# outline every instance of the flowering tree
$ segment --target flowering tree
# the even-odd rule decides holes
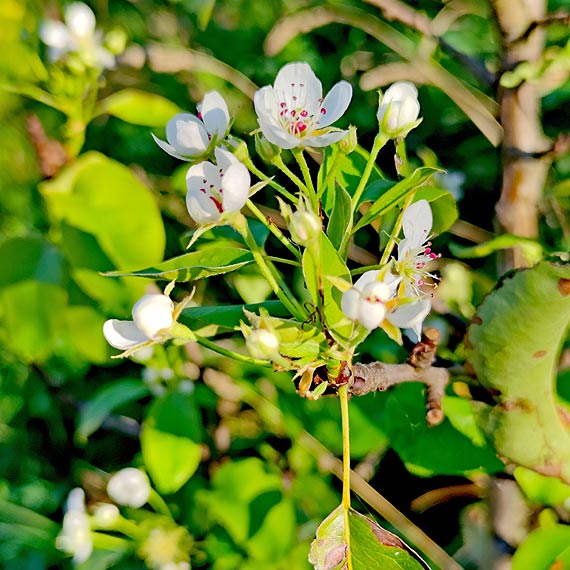
[[[517,224],[515,176],[537,175],[556,149],[506,147],[505,178],[497,214],[507,232],[493,237],[457,219],[458,174],[445,171],[432,151],[409,143],[424,120],[423,99],[407,67],[381,69],[396,80],[358,114],[372,127],[367,138],[346,120],[363,94],[343,79],[326,91],[310,64],[292,56],[275,74],[273,84],[254,88],[240,75],[229,75],[253,100],[239,106],[210,86],[203,89],[194,115],[159,95],[128,87],[100,96],[107,72],[132,57],[120,31],[99,32],[92,9],[77,1],[66,6],[62,21],[46,18],[36,31],[44,45],[46,66],[35,53],[40,78],[10,77],[5,87],[57,110],[63,119],[63,144],[47,137],[41,119],[31,118],[30,133],[46,179],[40,187],[50,221],[50,236],[3,246],[28,260],[36,280],[11,274],[3,303],[8,331],[12,305],[21,311],[22,299],[42,299],[25,311],[48,314],[46,329],[55,330],[53,346],[34,342],[14,328],[11,348],[55,386],[57,374],[89,378],[88,363],[100,365],[102,379],[118,370],[143,370],[143,379],[121,376],[70,403],[79,410],[74,443],[84,446],[104,426],[136,437],[136,457],[105,460],[94,452],[67,494],[61,525],[6,500],[4,519],[43,539],[80,568],[128,567],[134,561],[155,570],[187,570],[191,567],[232,568],[401,569],[462,567],[368,484],[361,465],[375,464],[390,444],[412,472],[469,476],[477,493],[499,472],[517,493],[507,510],[532,502],[545,505],[538,528],[498,536],[516,548],[513,569],[563,567],[567,560],[570,451],[566,404],[554,384],[570,315],[570,272],[566,257]],[[498,145],[504,128],[510,142],[520,144],[507,116],[498,124],[483,93],[465,85],[384,22],[357,7],[325,6],[300,12],[278,23],[266,40],[269,53],[301,30],[333,22],[358,27],[397,51],[418,73],[418,82],[442,86],[490,142]],[[153,160],[170,160],[168,175],[153,178],[154,193],[127,167],[99,152],[81,150],[102,116],[139,126],[152,147]],[[528,84],[549,72],[546,51],[543,60],[508,69],[501,77],[503,112],[508,113],[511,89],[528,103]],[[452,257],[484,257],[499,251],[501,264],[511,270],[493,287]],[[405,4],[375,2],[433,41],[438,27]],[[257,441],[243,457],[232,457],[232,445],[260,427],[291,446],[285,454]],[[457,558],[480,568],[500,568],[494,543],[486,554],[466,534]],[[353,491],[385,518],[390,530],[353,508]],[[315,460],[343,481],[339,498],[317,472]],[[447,243],[447,230],[481,243],[471,248]],[[245,107],[256,116],[253,130],[235,128]],[[562,218],[552,240],[567,250],[566,223]],[[495,17],[508,38],[511,22],[499,5]],[[522,42],[544,24],[534,18],[516,41]],[[442,318],[470,320],[464,332]],[[177,223],[165,227],[158,204]],[[236,406],[249,406],[234,424]],[[118,413],[142,400],[135,413]],[[451,337],[466,332],[461,343]]]

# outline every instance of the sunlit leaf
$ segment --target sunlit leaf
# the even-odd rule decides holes
[[[569,567],[570,563],[570,527],[566,525],[555,525],[551,527],[540,528],[533,531],[518,548],[512,560],[512,566],[513,570],[552,570],[558,569],[563,570]]]
[[[520,248],[527,262],[532,265],[536,263],[542,259],[544,255],[544,250],[541,244],[535,240],[509,234],[503,234],[485,242],[469,247],[465,247],[452,242],[449,245],[450,250],[454,256],[461,258],[480,258],[485,257],[499,251],[516,247]]]

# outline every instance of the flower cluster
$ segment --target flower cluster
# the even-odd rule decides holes
[[[105,47],[102,33],[96,29],[96,20],[93,12],[84,2],[73,2],[65,8],[64,22],[53,20],[45,20],[40,27],[40,38],[47,47],[47,54],[50,61],[55,62],[63,59],[69,55],[76,55],[83,66],[100,70],[115,68],[115,57],[109,47]],[[122,45],[113,51],[119,52],[123,49]]]
[[[382,325],[385,319],[398,328],[411,330],[414,340],[418,340],[421,335],[421,327],[431,308],[429,296],[422,290],[427,278],[435,279],[428,269],[428,264],[440,256],[432,251],[429,236],[432,225],[432,212],[427,200],[420,200],[405,209],[402,218],[403,236],[398,245],[398,256],[391,266],[386,266],[386,271],[374,270],[364,273],[356,282],[353,287],[343,293],[341,307],[347,318],[358,322],[367,329],[372,330]]]

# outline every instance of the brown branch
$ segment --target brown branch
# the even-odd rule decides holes
[[[443,421],[442,401],[445,393],[445,388],[449,381],[450,375],[447,369],[434,366],[435,353],[439,340],[439,332],[435,329],[425,329],[421,342],[414,347],[407,363],[395,364],[389,364],[378,362],[367,364],[358,363],[353,366],[353,379],[349,391],[351,395],[358,396],[377,391],[384,391],[393,386],[406,382],[420,382],[425,384],[427,389],[427,400],[426,405],[427,411],[426,420],[430,427],[437,425]]]

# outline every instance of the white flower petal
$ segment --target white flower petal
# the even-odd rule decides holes
[[[140,331],[133,321],[122,321],[115,319],[105,321],[103,328],[103,333],[108,343],[115,348],[122,350],[127,350],[150,339],[141,331]]]
[[[196,223],[201,224],[213,222],[217,222],[221,218],[221,213],[212,198],[201,194],[199,195],[194,193],[188,192],[186,196],[186,204],[189,214]]]
[[[384,319],[386,315],[386,308],[384,304],[380,302],[376,302],[362,301],[359,307],[358,321],[367,329],[372,330],[378,327]]]
[[[318,135],[307,137],[301,140],[304,146],[317,147],[323,147],[338,142],[349,132],[345,130],[343,131],[332,131]]]
[[[65,507],[66,511],[71,511],[86,512],[85,493],[83,489],[79,487],[77,487],[71,490],[67,498]]]
[[[197,106],[199,112],[207,132],[214,137],[220,140],[224,137],[228,129],[230,117],[226,102],[220,94],[216,91],[212,91],[205,94],[204,98],[201,104]]]
[[[419,115],[420,111],[420,106],[418,100],[409,98],[402,101],[399,111],[398,116],[398,123],[403,126],[408,125],[416,121]]]
[[[272,121],[267,121],[263,119],[258,115],[258,123],[264,135],[268,141],[282,149],[286,150],[294,148],[300,145],[303,141],[299,138],[289,133],[280,126],[276,126]]]
[[[403,305],[388,315],[388,320],[393,324],[399,328],[406,329],[410,329],[414,332],[415,336],[412,340],[418,341],[421,336],[423,322],[431,310],[431,301],[426,298],[414,303],[408,303]]]
[[[355,282],[354,286],[357,290],[362,291],[370,284],[376,282],[379,274],[379,270],[371,270],[362,274],[360,278]]]
[[[173,322],[173,317],[174,305],[172,301],[168,296],[161,294],[150,294],[142,297],[133,307],[132,312],[134,322],[140,331],[150,339],[155,339],[160,330],[171,328]]]
[[[320,117],[318,121],[320,127],[328,126],[335,122],[344,114],[350,103],[352,96],[352,86],[346,81],[341,81],[335,85],[327,95],[322,103],[321,108],[325,113],[320,112]]]
[[[73,41],[70,33],[67,27],[61,21],[47,20],[40,25],[39,34],[43,43],[50,47],[66,51],[70,49]]]
[[[278,103],[284,102],[288,108],[293,109],[300,107],[306,108],[310,113],[314,113],[318,111],[317,105],[322,97],[322,87],[321,83],[314,73],[309,64],[302,62],[296,62],[285,65],[281,68],[276,77],[274,84],[276,98]]]
[[[418,95],[418,91],[413,83],[404,81],[394,83],[384,94],[382,100],[382,104],[386,104],[392,101],[402,101],[409,98],[417,99]]]
[[[248,198],[250,186],[250,177],[249,172],[243,164],[239,163],[231,165],[223,174],[222,183],[223,196],[222,203],[224,212],[232,213],[240,210],[245,204]]]
[[[410,249],[414,249],[420,247],[427,239],[432,227],[433,219],[431,208],[426,200],[420,200],[407,207],[402,217],[403,228],[403,232],[407,242],[406,247]]]
[[[241,164],[237,158],[232,152],[227,150],[220,147],[215,147],[214,152],[217,166],[225,171],[231,166],[235,164]]]
[[[203,153],[207,150],[209,143],[208,134],[202,122],[196,117],[189,113],[182,113],[174,116],[167,124],[166,131],[167,141],[175,149],[177,153],[184,155],[198,155]]]
[[[95,16],[92,10],[85,4],[81,2],[73,2],[65,9],[65,21],[70,31],[78,38],[83,40],[92,36],[95,30],[96,22]]]
[[[359,291],[354,287],[344,292],[343,293],[341,299],[341,310],[349,319],[353,320],[357,320],[359,312],[359,304],[361,299]]]
[[[171,145],[155,136],[152,132],[151,135],[160,148],[170,155],[181,160],[187,160],[187,157],[184,156],[177,152],[175,148]]]

